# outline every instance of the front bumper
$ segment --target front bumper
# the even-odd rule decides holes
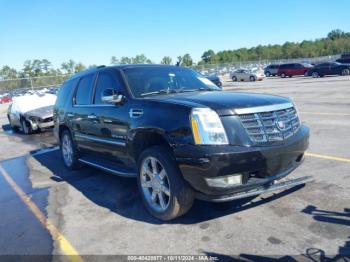
[[[273,182],[286,176],[299,166],[303,160],[303,155],[307,148],[309,143],[309,129],[302,125],[299,131],[282,145],[249,147],[241,146],[202,146],[190,145],[178,147],[174,151],[177,162],[184,178],[197,193],[198,198],[207,200],[226,199],[230,200],[236,194],[253,190],[260,190],[272,184]],[[223,187],[213,187],[208,184],[206,178],[212,178],[231,175],[237,173],[242,174],[242,184]]]
[[[30,120],[31,125],[33,130],[44,129],[48,128],[52,128],[54,126],[54,122],[52,121],[46,122],[42,122],[34,121]]]

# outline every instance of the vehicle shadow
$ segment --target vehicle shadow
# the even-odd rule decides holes
[[[320,222],[329,223],[346,226],[350,226],[350,208],[344,208],[344,212],[338,212],[319,209],[314,206],[310,205],[302,210],[303,213],[308,214],[313,216],[313,219]],[[350,259],[350,235],[348,240],[346,241],[344,245],[338,248],[338,254],[332,257],[326,255],[325,251],[320,249],[314,248],[307,249],[306,252],[305,257],[313,261],[350,261],[343,258],[347,258]]]
[[[57,142],[53,135],[52,130],[53,129],[49,129],[43,130],[39,132],[34,132],[34,133],[30,135],[26,135],[24,134],[20,131],[14,131],[9,124],[5,124],[1,126],[3,131],[9,138],[10,139],[20,139],[22,143],[31,144],[39,144],[43,146],[41,147],[46,147],[55,145],[58,143]]]
[[[212,252],[205,252],[205,255],[209,257],[215,257],[217,262],[247,262],[251,261],[253,262],[257,261],[262,262],[266,261],[267,262],[296,262],[300,261],[323,262],[327,262],[350,261],[350,239],[346,241],[344,245],[338,248],[338,253],[334,256],[327,255],[325,251],[321,249],[315,248],[309,248],[304,252],[306,253],[294,256],[285,255],[279,256],[270,256],[247,254],[243,253],[235,256],[226,255]],[[318,209],[317,207],[310,205],[301,211],[306,214],[312,215],[314,220],[321,222],[338,224],[339,225],[350,226],[350,209],[346,208],[345,207],[344,212],[337,212]]]
[[[137,187],[136,179],[132,178],[125,178],[111,175],[93,168],[85,167],[75,171],[69,171],[64,166],[59,151],[55,151],[47,152],[43,154],[34,154],[32,157],[36,159],[39,163],[51,171],[52,174],[51,179],[58,183],[64,181],[68,183],[79,191],[95,204],[109,209],[114,212],[125,217],[136,220],[154,224],[162,224],[166,223],[173,224],[194,224],[224,216],[262,205],[294,192],[302,188],[303,185],[292,188],[265,198],[261,197],[255,199],[254,197],[223,203],[213,203],[196,200],[191,210],[185,215],[172,221],[166,222],[161,221],[153,217],[148,213],[143,205],[142,200]]]

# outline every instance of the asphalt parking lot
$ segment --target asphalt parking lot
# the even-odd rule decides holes
[[[301,118],[311,129],[310,147],[303,165],[291,175],[296,176],[312,175],[316,181],[305,186],[254,198],[220,204],[197,201],[188,214],[168,223],[160,222],[149,215],[142,204],[135,180],[113,176],[88,167],[73,172],[66,170],[55,147],[55,140],[50,132],[28,136],[14,133],[8,128],[4,105],[0,109],[0,161],[0,255],[29,254],[49,255],[55,254],[96,255],[155,255],[211,255],[229,261],[231,256],[248,261],[254,261],[266,258],[281,259],[300,254],[304,260],[317,261],[324,259],[336,259],[340,255],[350,255],[350,77],[328,77],[316,79],[301,77],[288,79],[270,78],[260,82],[236,83],[224,79],[224,90],[269,93],[293,98],[298,108]]]

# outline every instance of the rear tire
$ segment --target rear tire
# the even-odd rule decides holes
[[[270,77],[271,75],[272,74],[268,71],[265,73],[266,77]]]
[[[154,146],[142,152],[138,161],[138,186],[145,206],[149,213],[160,220],[166,221],[174,219],[184,214],[192,207],[194,199],[194,194],[191,188],[185,182],[174,158],[168,148],[164,146]]]
[[[232,80],[233,82],[237,82],[237,80],[238,80],[236,76],[232,76]]]
[[[286,74],[284,73],[282,73],[281,76],[281,78],[286,78]]]
[[[350,70],[348,69],[343,69],[342,71],[342,75],[345,76],[346,76],[350,75]]]
[[[62,133],[60,137],[60,148],[63,161],[65,165],[68,169],[73,170],[77,169],[81,166],[78,159],[79,159],[79,154],[71,135],[70,131],[66,129]]]

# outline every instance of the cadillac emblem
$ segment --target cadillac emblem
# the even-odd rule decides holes
[[[282,121],[276,121],[276,127],[281,131],[285,130],[286,126],[284,122]]]

